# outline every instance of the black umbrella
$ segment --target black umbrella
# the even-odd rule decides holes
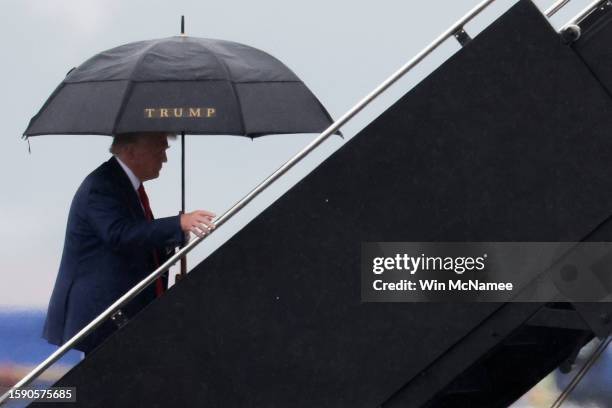
[[[244,135],[252,138],[269,134],[320,133],[332,123],[331,117],[315,96],[294,73],[276,58],[256,48],[229,41],[185,36],[183,28],[180,36],[129,43],[100,53],[70,71],[30,122],[23,137],[51,134],[88,134],[111,135],[133,132],[172,132],[181,134],[182,154],[182,211],[185,212],[184,169],[184,134],[211,135]]]
[[[260,50],[236,42],[190,37],[185,35],[131,43],[102,52],[70,71],[30,123],[23,135],[27,137],[45,134],[92,134],[111,135],[131,132],[156,131],[196,134],[228,134],[255,137],[267,134],[321,132],[331,124],[331,118],[319,101],[297,76],[277,59]]]

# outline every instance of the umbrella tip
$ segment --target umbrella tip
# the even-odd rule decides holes
[[[184,15],[181,15],[181,36],[185,36],[185,22]]]

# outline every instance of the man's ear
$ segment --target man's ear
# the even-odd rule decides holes
[[[123,153],[128,160],[132,161],[135,156],[135,152],[134,145],[133,143],[125,145]]]

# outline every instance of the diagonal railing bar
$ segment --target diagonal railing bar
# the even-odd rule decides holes
[[[568,3],[569,3],[570,0],[558,0],[546,10],[544,14],[549,18],[553,16],[555,14]]]
[[[610,0],[595,0],[583,9],[567,23],[564,27],[578,24],[594,11],[597,7],[605,3]]]

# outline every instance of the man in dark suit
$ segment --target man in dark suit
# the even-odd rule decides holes
[[[168,147],[167,133],[140,133],[115,136],[110,150],[113,156],[87,176],[78,189],[70,207],[63,251],[58,274],[49,304],[43,335],[51,344],[62,345],[102,312],[116,300],[154,270],[174,253],[175,247],[183,244],[191,232],[199,236],[205,235],[215,226],[211,223],[214,213],[202,210],[154,220],[142,182],[158,177],[163,163],[167,161],[165,152]],[[128,319],[157,297],[161,295],[167,286],[167,271],[163,277],[140,293],[121,310],[123,317]],[[74,347],[87,353],[99,344],[118,327],[118,322],[109,319]]]

